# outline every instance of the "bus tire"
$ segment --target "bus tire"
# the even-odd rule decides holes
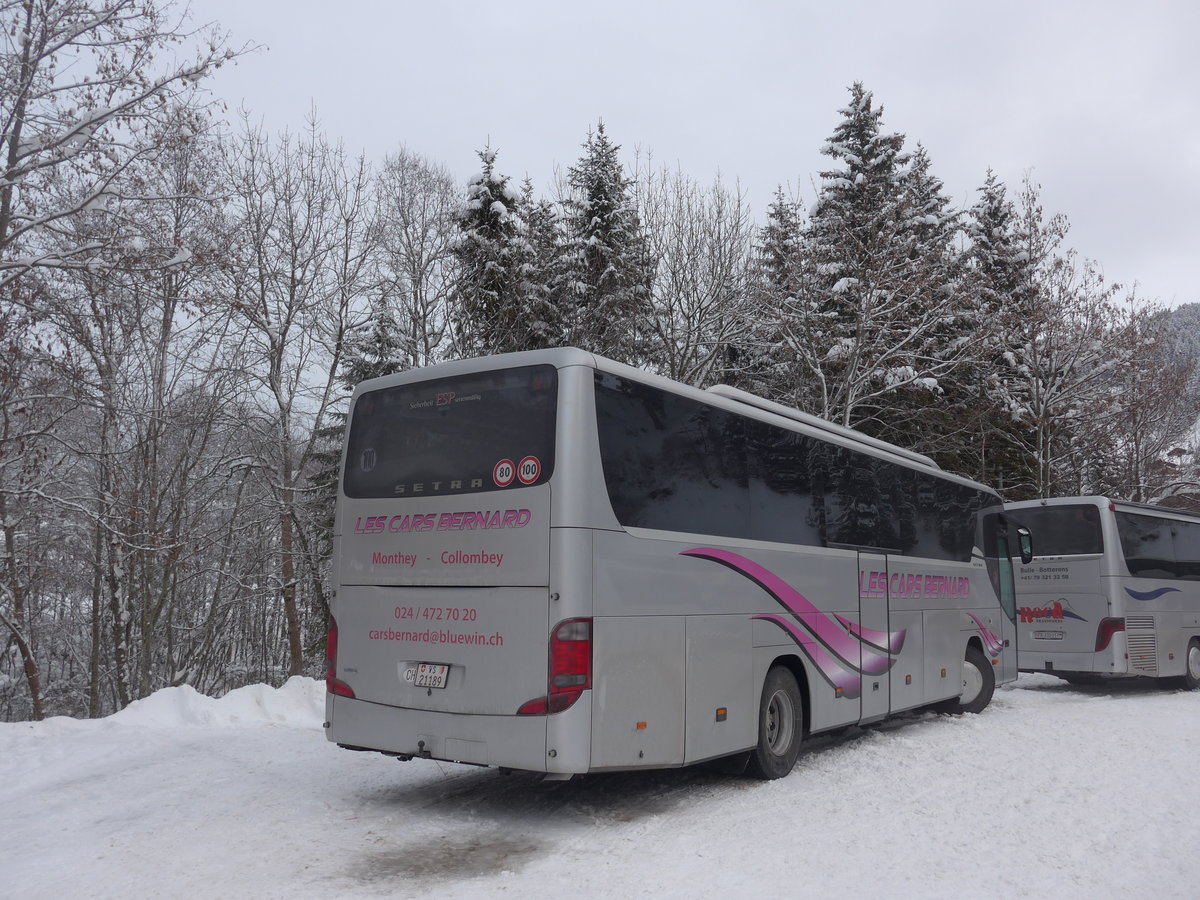
[[[1189,642],[1185,659],[1185,673],[1183,677],[1183,685],[1186,690],[1197,690],[1200,686],[1200,639],[1192,638]]]
[[[942,709],[953,714],[972,713],[979,713],[989,705],[995,689],[995,674],[993,668],[981,649],[973,644],[968,644],[963,663],[963,692],[957,699],[949,701]]]
[[[799,753],[803,737],[803,699],[795,676],[785,666],[773,666],[768,673],[763,687],[758,718],[758,744],[750,754],[748,773],[765,780],[777,779],[788,775],[794,766]]]

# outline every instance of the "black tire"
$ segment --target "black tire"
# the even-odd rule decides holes
[[[989,705],[995,690],[995,674],[992,666],[980,649],[973,644],[968,645],[963,664],[963,693],[955,700],[950,701],[943,709],[954,714],[971,713],[979,713]]]
[[[1183,677],[1183,685],[1186,690],[1197,690],[1200,686],[1200,639],[1192,638],[1189,642],[1185,658],[1185,673]]]
[[[782,666],[775,666],[768,673],[763,687],[758,718],[758,745],[751,751],[747,769],[750,774],[765,780],[781,778],[789,774],[796,762],[803,738],[803,699],[795,677],[790,670]]]

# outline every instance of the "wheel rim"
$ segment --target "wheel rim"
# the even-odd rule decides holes
[[[765,737],[768,748],[774,755],[784,755],[792,743],[795,727],[795,710],[790,698],[785,691],[780,690],[775,692],[770,698],[766,711]]]
[[[1200,645],[1193,644],[1189,647],[1188,654],[1188,670],[1193,681],[1200,681]]]
[[[963,669],[963,690],[959,702],[963,705],[967,705],[974,701],[980,694],[983,688],[983,675],[971,660],[964,660]]]

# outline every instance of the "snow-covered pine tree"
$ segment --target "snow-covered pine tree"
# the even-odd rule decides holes
[[[522,349],[521,332],[527,323],[522,305],[523,267],[530,253],[525,236],[525,225],[520,216],[520,192],[510,184],[510,177],[497,172],[495,166],[497,151],[487,147],[477,152],[483,165],[482,172],[468,182],[466,201],[457,220],[460,236],[454,252],[459,264],[458,280],[453,294],[459,319],[456,325],[459,352],[467,356],[507,352]]]
[[[962,471],[998,489],[1003,496],[1014,499],[1028,495],[1036,479],[1031,457],[1024,451],[1026,425],[1020,412],[1003,399],[1015,395],[1017,335],[1014,323],[1027,311],[1033,310],[1033,277],[1029,271],[1030,257],[1020,246],[1015,230],[1016,214],[1004,183],[989,168],[983,185],[978,189],[979,200],[969,209],[965,228],[969,243],[965,256],[965,293],[981,341],[973,363],[959,380],[960,387],[975,400],[965,419],[973,432],[965,443],[961,457]]]
[[[933,172],[928,151],[918,143],[907,169],[902,172],[901,232],[907,252],[908,318],[929,323],[924,333],[910,349],[916,361],[912,366],[936,379],[936,389],[922,379],[900,388],[880,412],[883,436],[927,453],[951,470],[964,471],[963,447],[971,432],[966,423],[975,403],[969,387],[972,366],[968,365],[981,340],[969,298],[964,289],[962,254],[957,245],[963,230],[962,213],[952,207],[941,180]],[[920,421],[921,427],[914,433],[912,421]]]
[[[876,431],[885,430],[904,392],[940,393],[939,379],[950,373],[961,361],[938,343],[944,324],[957,301],[945,288],[941,258],[916,264],[913,257],[929,252],[928,236],[914,227],[913,200],[909,178],[911,155],[904,150],[904,134],[882,130],[882,111],[860,82],[850,88],[851,99],[823,152],[835,165],[822,173],[821,191],[807,227],[803,249],[804,273],[800,294],[784,313],[784,330],[793,369],[788,397],[831,420]],[[920,225],[935,236],[940,226]]]
[[[781,328],[785,309],[796,304],[802,285],[801,254],[804,226],[803,211],[799,203],[785,194],[780,185],[767,209],[766,222],[758,231],[750,289],[754,319],[746,339],[730,348],[732,383],[756,393],[771,395],[796,396],[789,386],[779,383],[789,377],[788,355]]]
[[[569,298],[569,342],[608,357],[631,363],[642,362],[645,355],[643,325],[648,313],[650,273],[645,240],[628,180],[618,157],[619,145],[611,143],[601,121],[583,144],[583,155],[566,177],[570,193],[562,202],[564,227],[566,231]]]
[[[557,346],[566,342],[565,324],[562,305],[566,275],[564,271],[562,229],[558,214],[553,204],[546,199],[535,199],[532,181],[528,176],[522,184],[520,207],[526,226],[526,244],[520,270],[522,303],[524,309],[523,344],[526,350]]]

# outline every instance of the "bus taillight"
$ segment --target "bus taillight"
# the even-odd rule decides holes
[[[592,620],[588,618],[568,619],[555,626],[550,635],[548,690],[547,695],[525,702],[517,711],[517,715],[542,715],[564,711],[576,702],[583,691],[591,688],[592,636]]]
[[[1125,631],[1125,622],[1124,618],[1116,617],[1101,618],[1101,620],[1098,626],[1095,648],[1096,652],[1102,651],[1108,647],[1114,634]]]
[[[336,663],[338,634],[336,621],[331,618],[329,631],[327,636],[326,657],[327,662],[326,687],[328,692],[336,695],[354,698],[355,694],[350,686],[336,678]]]

